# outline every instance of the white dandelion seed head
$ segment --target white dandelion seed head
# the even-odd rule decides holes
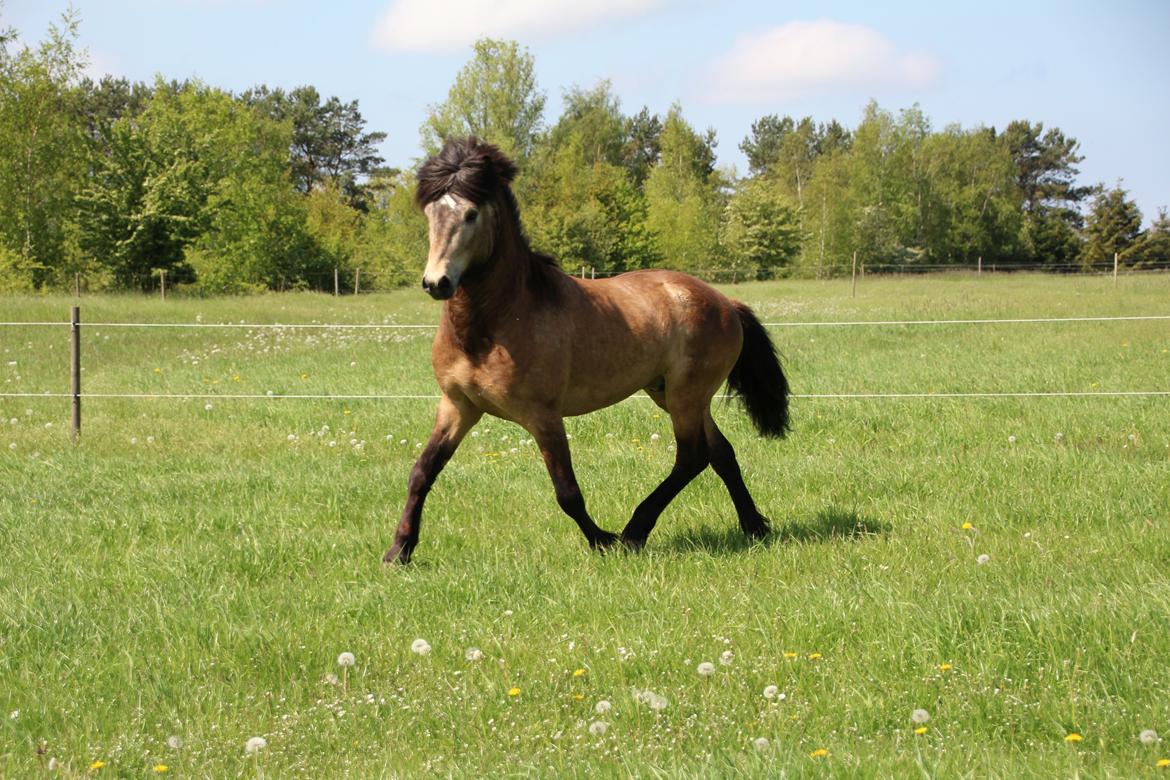
[[[484,654],[478,647],[470,647],[465,652],[465,659],[470,662],[474,662],[482,660],[484,658]]]
[[[1054,441],[1059,442],[1064,438],[1064,434],[1061,432],[1057,432],[1054,437]]]
[[[50,757],[47,764],[47,769],[50,771],[56,771],[58,768],[58,760],[54,757]]]
[[[766,750],[770,745],[769,740],[764,737],[759,737],[753,740],[753,745],[756,750],[761,751]]]
[[[9,445],[9,449],[13,451],[17,450],[17,443],[12,441]]]
[[[597,720],[591,723],[588,730],[593,736],[601,736],[605,734],[608,728],[608,724],[605,721]]]
[[[1138,736],[1139,742],[1145,745],[1151,745],[1156,743],[1159,741],[1159,737],[1156,731],[1152,729],[1145,729]]]
[[[1008,440],[1009,444],[1015,444],[1018,438],[1014,435],[1009,435]]]
[[[131,437],[130,440],[130,444],[133,445],[137,445],[138,443],[138,438],[136,437]]]
[[[167,738],[166,743],[168,747],[174,750],[180,750],[183,744],[182,739],[176,735],[172,735]]]
[[[652,433],[650,436],[650,440],[653,441],[657,441],[660,439],[660,435],[657,433]]]
[[[267,746],[266,738],[256,736],[247,740],[245,747],[246,752],[251,755],[256,755]]]
[[[981,554],[977,557],[976,561],[978,565],[984,565],[990,561],[990,556],[987,554]]]
[[[610,702],[606,700],[599,700],[595,706],[595,712],[599,715],[603,715],[609,712],[613,708]]]
[[[767,685],[763,691],[763,695],[765,698],[770,700],[775,698],[779,693],[779,688],[775,685]]]
[[[327,684],[335,686],[339,684],[339,679],[336,674],[332,673],[327,673],[324,678],[324,680]]]
[[[338,665],[342,667],[350,667],[354,665],[355,661],[355,657],[353,653],[349,652],[341,652],[337,658]]]
[[[12,710],[9,716],[11,720],[15,720],[19,718],[20,714],[20,709]]]
[[[505,617],[512,617],[514,613],[512,609],[506,609],[503,613],[504,618]]]
[[[205,411],[211,411],[213,410],[213,406],[211,403],[207,403],[204,407]]]
[[[431,651],[431,646],[425,639],[419,638],[412,642],[411,651],[419,655],[428,655]]]
[[[732,664],[734,659],[734,653],[730,650],[726,650],[721,654],[720,659],[720,663],[726,666]]]
[[[152,444],[156,441],[155,437],[153,435],[146,437],[146,440],[148,444]]]
[[[703,677],[709,677],[713,675],[715,671],[714,665],[710,662],[700,662],[697,668],[697,673]]]
[[[911,721],[916,724],[923,724],[929,721],[930,717],[929,713],[924,709],[919,708],[913,710],[911,714]]]
[[[665,696],[657,694],[651,694],[649,705],[652,710],[661,711],[665,709],[668,705],[668,701]]]

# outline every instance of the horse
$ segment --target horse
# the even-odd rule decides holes
[[[750,308],[691,276],[666,270],[638,270],[599,280],[579,279],[564,272],[555,260],[531,249],[521,225],[518,205],[510,187],[518,168],[495,146],[472,137],[450,140],[417,171],[416,203],[428,220],[429,249],[421,288],[444,304],[432,348],[432,367],[441,392],[432,433],[409,475],[405,505],[384,563],[408,563],[417,544],[425,500],[439,473],[484,413],[515,422],[530,433],[540,450],[560,508],[577,524],[591,548],[603,550],[619,542],[641,550],[664,508],[709,464],[726,485],[744,533],[750,538],[764,538],[770,527],[746,487],[733,447],[712,419],[711,402],[724,382],[741,398],[757,430],[765,437],[782,437],[788,429],[788,384],[770,337]],[[621,401],[642,389],[670,416],[677,448],[672,471],[635,509],[620,536],[599,528],[588,512],[573,469],[563,418],[585,414]]]

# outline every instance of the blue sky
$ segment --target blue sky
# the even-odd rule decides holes
[[[768,113],[803,115],[855,125],[869,97],[892,110],[918,102],[937,128],[950,123],[1002,126],[1021,117],[1059,127],[1082,142],[1082,183],[1122,181],[1149,221],[1170,198],[1170,2],[1123,0],[1110,3],[983,0],[977,3],[774,2],[675,0],[372,0],[325,3],[303,0],[74,0],[82,19],[81,44],[90,50],[92,76],[107,72],[137,80],[196,77],[218,87],[239,91],[259,83],[289,88],[310,83],[325,94],[358,101],[370,128],[390,133],[382,151],[389,163],[406,167],[419,156],[418,130],[429,104],[442,101],[478,33],[517,39],[534,54],[539,84],[549,95],[546,121],[556,121],[564,88],[609,79],[628,113],[645,106],[662,113],[677,99],[694,126],[716,128],[720,163],[746,168],[738,146],[754,119]],[[16,27],[25,41],[35,41],[68,4],[54,0],[6,0],[0,13],[0,24]]]

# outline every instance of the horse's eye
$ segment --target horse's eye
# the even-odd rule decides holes
[[[465,216],[465,221],[469,223],[474,222],[477,218],[479,214],[477,210],[473,208],[468,211]]]

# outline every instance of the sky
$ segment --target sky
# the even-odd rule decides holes
[[[677,100],[692,126],[717,130],[719,164],[747,170],[739,145],[757,118],[774,112],[855,126],[868,99],[894,111],[917,103],[937,129],[950,124],[1003,127],[1015,118],[1057,127],[1081,143],[1081,184],[1122,185],[1141,208],[1147,224],[1170,200],[1170,3],[1165,0],[920,2],[737,0],[363,0],[323,3],[311,0],[73,0],[81,19],[80,44],[89,51],[91,77],[111,74],[135,80],[198,78],[210,85],[238,92],[261,83],[286,89],[311,83],[324,95],[357,101],[370,129],[389,133],[381,152],[390,166],[411,167],[420,157],[419,130],[429,105],[441,102],[480,35],[516,39],[533,54],[539,87],[547,93],[546,123],[556,122],[565,89],[609,79],[627,114],[645,107],[662,114]],[[66,0],[0,0],[0,27],[16,27],[22,42],[36,42],[68,6]]]

